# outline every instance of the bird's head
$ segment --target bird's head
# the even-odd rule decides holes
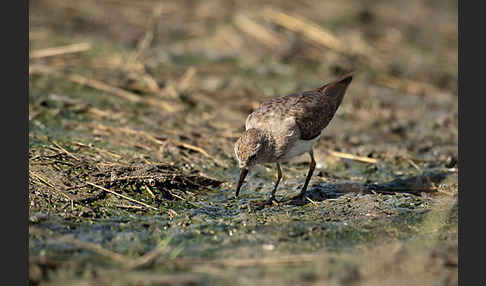
[[[265,157],[263,153],[265,148],[266,142],[266,138],[264,134],[260,131],[256,129],[250,129],[245,131],[237,141],[234,149],[236,157],[237,158],[240,170],[240,176],[237,187],[236,194],[237,198],[239,194],[239,191],[250,168],[261,162]]]
[[[259,154],[263,151],[265,143],[265,136],[259,130],[255,129],[250,129],[245,131],[237,141],[234,148],[235,154],[239,164],[239,168],[245,168],[249,169],[258,163],[260,158]]]

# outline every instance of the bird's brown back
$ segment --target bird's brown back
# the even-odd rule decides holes
[[[299,130],[301,140],[310,140],[318,136],[321,132],[329,123],[333,117],[342,101],[347,88],[352,80],[352,74],[348,74],[339,79],[314,90],[277,97],[262,103],[253,113],[248,116],[246,124],[246,129],[253,128],[262,129],[270,131],[280,131],[281,126],[287,124],[289,128],[293,123]]]

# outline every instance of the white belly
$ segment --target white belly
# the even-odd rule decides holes
[[[298,140],[287,152],[279,161],[284,161],[311,151],[313,147],[314,144],[318,141],[322,134],[321,132],[316,138],[309,140]]]

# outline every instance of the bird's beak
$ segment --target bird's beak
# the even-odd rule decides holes
[[[242,168],[240,171],[240,175],[236,191],[236,193],[235,197],[237,197],[239,196],[239,192],[241,187],[248,172],[248,169],[246,168]]]

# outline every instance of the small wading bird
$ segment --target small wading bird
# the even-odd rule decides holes
[[[247,117],[244,132],[235,144],[234,150],[239,163],[240,175],[236,190],[236,197],[238,197],[243,182],[250,169],[257,164],[270,163],[276,163],[276,180],[268,203],[276,202],[275,195],[278,185],[282,177],[280,162],[286,161],[301,154],[308,153],[311,159],[307,176],[300,193],[293,200],[304,200],[307,187],[311,178],[316,165],[313,153],[313,146],[321,136],[322,132],[332,119],[338,108],[353,77],[352,72],[334,81],[313,90],[292,94],[271,99],[263,103]]]

